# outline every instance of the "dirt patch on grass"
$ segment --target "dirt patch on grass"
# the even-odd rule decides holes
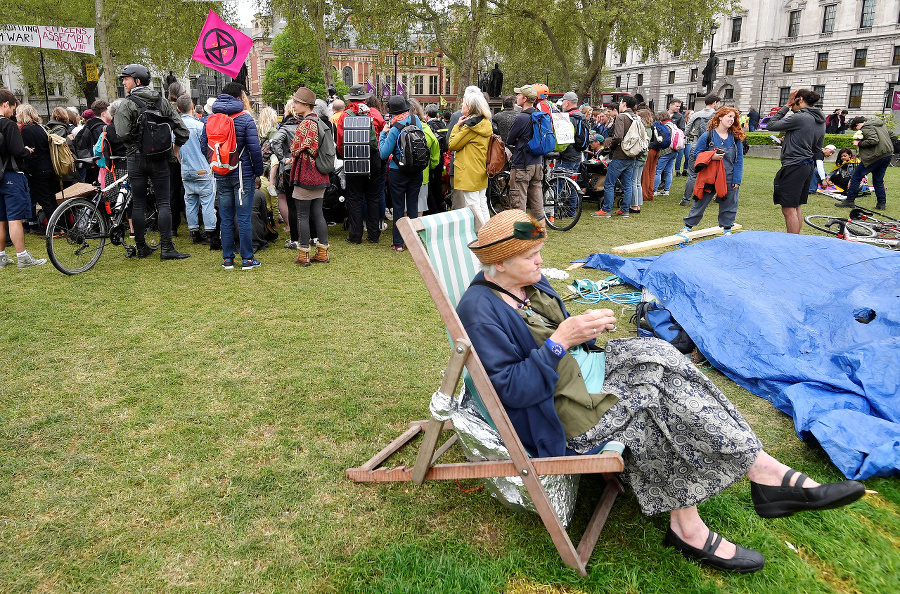
[[[581,594],[583,590],[557,585],[540,584],[528,581],[520,578],[516,578],[508,583],[504,591],[507,594]]]

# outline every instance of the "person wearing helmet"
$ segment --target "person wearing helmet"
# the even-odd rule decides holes
[[[133,210],[132,214],[138,258],[146,258],[157,248],[148,246],[145,241],[146,222],[145,217],[148,183],[152,184],[158,211],[158,224],[161,240],[160,260],[186,259],[190,255],[179,253],[172,242],[172,214],[170,204],[170,171],[167,159],[149,158],[141,152],[141,103],[148,109],[158,110],[171,126],[174,143],[174,155],[179,158],[179,149],[190,137],[189,131],[171,103],[150,87],[150,71],[140,64],[129,64],[123,68],[120,76],[127,95],[127,101],[116,111],[113,121],[116,133],[126,148],[128,176],[133,195]]]
[[[537,93],[537,100],[534,106],[535,108],[550,114],[557,111],[551,104],[549,97],[549,89],[547,85],[541,83],[537,83],[532,85]]]

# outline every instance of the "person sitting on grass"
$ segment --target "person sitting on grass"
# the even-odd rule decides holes
[[[835,166],[822,182],[822,186],[827,189],[831,186],[835,186],[839,192],[843,192],[847,189],[854,170],[859,163],[859,159],[855,157],[852,150],[848,148],[842,148],[837,153],[835,161]]]
[[[690,558],[720,570],[750,573],[764,567],[763,554],[731,543],[708,528],[698,513],[697,505],[724,491],[746,475],[751,480],[751,496],[757,514],[765,518],[786,517],[799,511],[835,508],[859,499],[866,492],[862,482],[848,481],[821,485],[769,456],[743,416],[717,387],[671,344],[655,338],[610,339],[601,350],[594,343],[601,333],[616,330],[615,313],[608,309],[588,310],[572,317],[541,271],[541,250],[548,235],[544,226],[522,211],[511,209],[492,217],[478,232],[476,240],[468,244],[483,265],[458,304],[457,312],[523,445],[537,458],[594,453],[610,440],[625,443],[623,479],[630,485],[645,516],[669,511],[671,521],[663,543]]]

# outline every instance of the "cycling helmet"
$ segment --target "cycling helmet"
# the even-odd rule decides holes
[[[138,64],[129,64],[123,68],[120,77],[131,77],[139,81],[145,85],[150,83],[150,72],[148,68]]]
[[[538,95],[538,100],[549,99],[549,89],[547,85],[540,83],[538,83],[533,85]]]

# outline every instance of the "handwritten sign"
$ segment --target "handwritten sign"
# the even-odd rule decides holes
[[[34,25],[0,25],[0,45],[10,45],[67,51],[90,54],[95,54],[94,42],[95,44],[94,28],[40,26]]]

